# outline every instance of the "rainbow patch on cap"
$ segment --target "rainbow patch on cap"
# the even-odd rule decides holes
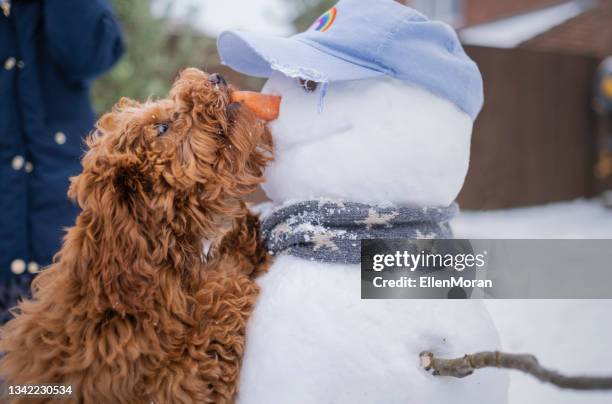
[[[336,17],[337,13],[336,7],[333,7],[322,15],[319,18],[313,25],[315,31],[325,32],[333,23]]]

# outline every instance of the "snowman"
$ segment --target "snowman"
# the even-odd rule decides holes
[[[218,45],[223,62],[243,74],[269,78],[262,92],[282,96],[279,118],[270,124],[275,146],[275,161],[267,168],[264,190],[272,202],[263,219],[263,233],[275,261],[267,274],[259,279],[261,294],[249,323],[238,403],[466,403],[506,403],[508,382],[505,372],[484,369],[465,379],[434,377],[420,368],[419,353],[426,350],[448,358],[478,351],[499,349],[499,338],[483,302],[476,300],[361,300],[360,291],[359,241],[366,238],[452,238],[448,221],[456,212],[455,199],[462,186],[468,167],[472,124],[482,106],[482,80],[476,65],[466,56],[453,30],[443,23],[430,21],[414,10],[391,0],[342,0],[304,32],[288,39],[228,30],[220,35]]]

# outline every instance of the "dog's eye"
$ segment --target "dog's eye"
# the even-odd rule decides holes
[[[157,133],[158,136],[163,134],[166,133],[169,127],[170,126],[166,123],[158,123],[160,124],[156,124],[155,126]]]
[[[226,79],[225,81],[224,77],[217,73],[214,73],[210,75],[208,79],[213,85],[221,85],[226,86],[227,84]]]
[[[318,83],[314,81],[310,80],[302,79],[301,78],[297,80],[299,84],[303,89],[303,90],[310,93],[315,91],[318,87]]]

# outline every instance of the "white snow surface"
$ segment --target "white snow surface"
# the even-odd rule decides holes
[[[612,300],[486,300],[486,305],[501,336],[503,349],[510,352],[525,352],[535,354],[543,365],[570,374],[612,375],[612,350],[609,345],[612,340]],[[612,210],[604,208],[598,200],[578,200],[542,206],[486,212],[464,212],[452,222],[456,237],[479,238],[612,238]],[[563,390],[541,383],[526,375],[516,372],[510,372],[510,404],[612,404],[612,393],[592,392],[588,393]]]
[[[604,208],[598,199],[588,200],[582,199],[539,206],[493,211],[462,211],[452,222],[452,227],[457,238],[494,238],[507,239],[536,238],[553,239],[558,238],[569,239],[600,238],[605,239],[612,238],[612,210]]]
[[[466,28],[459,31],[459,35],[463,44],[495,47],[500,48],[513,48],[526,41],[582,13],[593,6],[597,2],[590,0],[574,0],[540,10]]]
[[[423,206],[447,206],[454,200],[462,186],[468,168],[472,125],[470,117],[449,101],[424,90],[386,76],[364,80],[327,83],[326,95],[321,94],[325,85],[320,84],[314,92],[308,93],[298,84],[298,80],[275,72],[261,91],[282,96],[279,118],[270,124],[275,144],[275,160],[266,171],[266,182],[263,187],[268,197],[278,204],[291,200],[331,198],[370,203],[390,202]]]
[[[509,352],[522,352],[535,354],[542,365],[570,375],[595,375],[608,376],[612,375],[612,351],[610,344],[612,337],[612,300],[486,300],[486,305],[501,336],[503,349]],[[612,392],[579,392],[564,390],[541,383],[530,376],[514,371],[510,371],[510,382],[509,403],[515,404],[612,404]]]

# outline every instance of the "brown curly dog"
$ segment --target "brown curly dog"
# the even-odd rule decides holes
[[[69,194],[83,208],[74,226],[68,230],[64,243],[53,264],[39,274],[32,285],[33,299],[21,302],[13,312],[16,317],[1,329],[0,377],[6,395],[9,386],[53,383],[72,386],[71,397],[13,397],[13,402],[136,403],[231,403],[235,394],[245,342],[245,327],[258,293],[254,277],[266,269],[268,257],[259,240],[257,218],[249,213],[241,199],[263,181],[263,169],[271,157],[271,136],[249,105],[257,94],[250,94],[246,103],[231,102],[235,93],[219,75],[209,75],[194,68],[182,71],[167,99],[142,104],[125,98],[100,119],[87,142],[89,150],[83,159],[83,173],[72,179]],[[207,255],[203,251],[203,242],[219,238],[223,239]]]

